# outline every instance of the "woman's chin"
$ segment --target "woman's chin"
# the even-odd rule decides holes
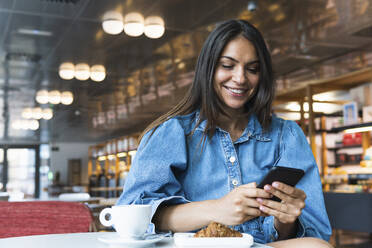
[[[225,104],[227,108],[227,110],[234,111],[235,111],[239,112],[244,110],[244,104],[233,104],[229,103],[231,104],[227,103],[229,104]]]

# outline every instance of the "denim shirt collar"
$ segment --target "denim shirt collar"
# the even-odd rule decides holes
[[[259,141],[265,141],[263,142],[271,141],[271,140],[268,136],[268,132],[263,132],[262,126],[261,125],[257,119],[256,115],[252,114],[250,117],[246,127],[242,134],[240,138],[234,142],[235,144],[240,143],[247,141],[250,137],[254,138]],[[201,131],[203,132],[204,131],[206,126],[207,120],[203,120],[195,130]],[[200,111],[196,111],[195,115],[194,124],[195,126],[196,124],[200,118]],[[227,133],[226,131],[219,127],[215,128],[221,132]]]

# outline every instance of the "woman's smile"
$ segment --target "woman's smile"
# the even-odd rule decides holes
[[[230,94],[235,97],[244,97],[245,95],[248,91],[247,89],[237,88],[230,87],[226,86],[223,86],[229,93]]]

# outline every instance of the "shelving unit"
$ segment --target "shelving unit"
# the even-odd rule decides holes
[[[130,168],[133,157],[135,155],[138,145],[137,139],[138,141],[139,134],[135,134],[122,137],[89,147],[88,175],[89,179],[89,191],[92,196],[99,196],[107,198],[111,198],[118,197],[122,191],[126,175]]]
[[[324,118],[322,118],[321,125],[321,130],[320,134],[322,138],[322,147],[321,154],[318,155],[316,151],[315,136],[320,133],[315,129],[314,118],[320,113],[315,113],[312,107],[314,102],[329,103],[343,104],[346,102],[340,101],[317,101],[313,100],[313,95],[330,91],[339,90],[347,90],[372,81],[372,66],[364,69],[336,77],[305,82],[298,86],[278,93],[274,102],[274,106],[286,102],[296,102],[300,103],[300,112],[301,116],[300,125],[309,138],[311,148],[315,157],[322,160],[320,172],[322,176],[327,175],[328,173],[327,150],[325,143],[326,136],[328,131],[325,129]],[[371,145],[370,134],[366,132],[363,136],[362,146],[364,150]],[[306,125],[305,112],[302,104],[306,102],[309,104],[309,117]],[[332,130],[332,132],[339,132],[352,126],[346,126],[339,129]],[[360,124],[361,126],[370,124]],[[305,128],[307,124],[308,128]]]
[[[298,86],[285,91],[279,92],[276,97],[274,104],[274,109],[277,104],[292,102],[298,102],[301,108],[299,112],[301,117],[299,123],[309,140],[314,156],[320,164],[320,170],[325,192],[337,188],[334,186],[343,184],[350,185],[350,190],[356,183],[366,182],[371,183],[372,168],[363,168],[357,162],[349,163],[341,163],[329,164],[328,157],[330,152],[336,153],[342,149],[356,149],[360,148],[361,155],[363,156],[367,148],[371,146],[371,136],[370,132],[363,132],[361,144],[349,146],[327,146],[329,135],[343,132],[348,129],[360,127],[372,126],[372,122],[345,126],[341,126],[336,128],[327,129],[325,123],[328,115],[318,112],[314,112],[312,107],[314,103],[318,102],[323,103],[331,103],[343,105],[346,101],[317,101],[313,100],[313,95],[330,91],[339,90],[349,90],[363,84],[372,82],[372,67],[350,73],[337,77],[319,80],[308,81]],[[308,118],[305,120],[305,112],[302,104],[306,102],[309,104]],[[320,154],[315,142],[316,136],[320,136],[321,142]],[[315,128],[315,119],[320,117],[320,127]],[[337,113],[339,117],[342,113]]]

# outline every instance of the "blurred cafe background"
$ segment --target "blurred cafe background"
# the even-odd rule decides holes
[[[261,30],[271,51],[277,84],[274,112],[283,118],[297,121],[306,134],[319,166],[328,213],[334,230],[331,243],[338,247],[372,247],[372,150],[371,141],[372,119],[372,0],[64,0],[0,0],[0,200],[8,201],[59,200],[73,200],[86,202],[95,213],[102,207],[114,204],[121,192],[138,144],[138,136],[149,123],[176,104],[182,97],[190,85],[194,74],[194,66],[203,42],[217,22],[232,18],[248,20]]]

